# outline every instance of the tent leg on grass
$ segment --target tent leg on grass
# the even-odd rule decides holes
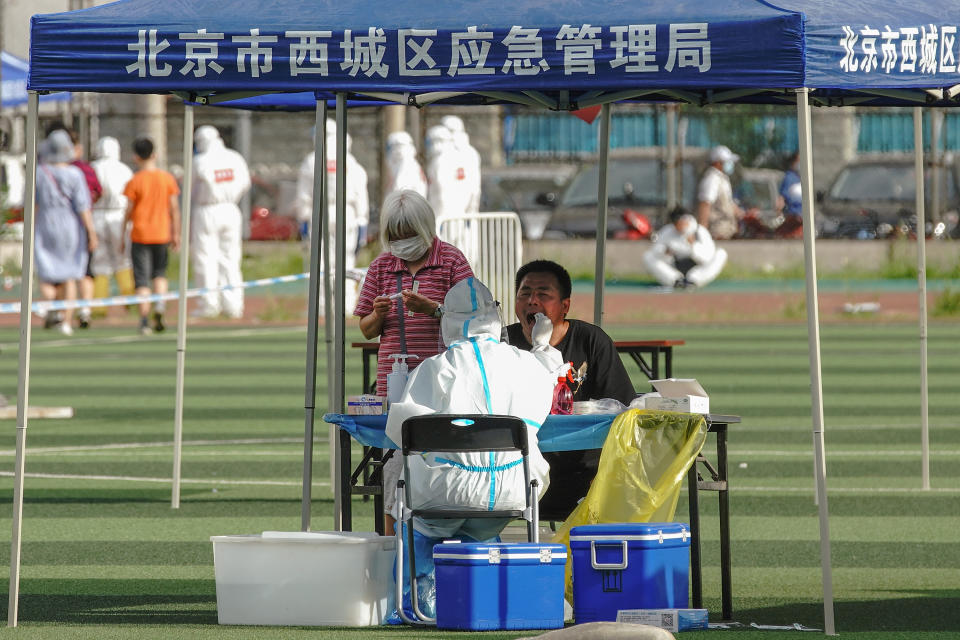
[[[181,258],[179,267],[178,292],[177,354],[176,377],[174,452],[171,507],[177,509],[180,505],[183,417],[184,383],[187,324],[187,294],[190,252],[190,228],[192,181],[193,143],[193,106],[184,104],[183,159],[184,174],[183,179],[181,214]]]
[[[829,515],[827,503],[821,363],[815,248],[815,226],[813,204],[811,197],[814,192],[812,174],[812,135],[808,88],[797,89],[797,109],[801,179],[802,183],[804,257],[805,264],[807,317],[810,367],[812,411],[817,498],[819,512],[822,583],[824,603],[824,627],[826,635],[835,635],[830,548]]]
[[[915,172],[916,182],[917,247],[919,304],[921,383],[921,438],[922,460],[922,489],[930,490],[929,459],[928,389],[927,342],[927,296],[925,245],[925,206],[922,125],[922,107],[913,107]],[[936,145],[936,139],[932,139],[932,146]]]
[[[345,243],[347,150],[346,146],[347,124],[347,94],[339,91],[336,95],[336,123],[337,127],[336,154],[336,239],[335,248],[336,264],[333,270],[335,281],[335,304],[332,310],[328,309],[327,314],[333,313],[334,333],[334,364],[333,373],[335,381],[333,403],[329,409],[339,413],[344,413],[345,347],[345,306],[346,250]],[[330,451],[331,460],[336,460],[337,481],[335,485],[335,530],[352,530],[352,512],[350,500],[341,498],[344,488],[349,489],[350,483],[350,465],[342,465],[337,449],[349,451],[351,444],[350,436],[344,431],[338,430],[339,447]]]
[[[26,174],[23,219],[22,260],[22,287],[21,292],[16,441],[9,586],[8,599],[8,627],[17,627],[18,621],[19,587],[20,578],[23,490],[26,452],[25,448],[29,411],[29,383],[31,340],[32,335],[31,314],[33,285],[35,213],[37,138],[39,94],[31,90],[28,94],[28,111],[26,127]]]
[[[313,201],[312,205],[310,233],[310,273],[308,297],[308,316],[306,354],[304,453],[301,514],[301,531],[309,531],[311,522],[313,447],[315,416],[319,299],[320,288],[318,279],[322,274],[326,283],[326,275],[329,271],[325,266],[322,273],[319,268],[321,244],[325,238],[326,226],[320,221],[326,219],[325,215],[321,217],[321,211],[325,212],[325,139],[323,129],[326,117],[326,102],[318,99],[316,103],[314,149]],[[328,293],[328,287],[324,285],[324,293]],[[331,466],[335,463],[331,453]]]
[[[598,172],[598,209],[595,262],[594,324],[602,327],[602,316],[605,278],[605,258],[608,204],[608,165],[610,142],[610,135],[611,113],[609,103],[604,103],[601,108]]]

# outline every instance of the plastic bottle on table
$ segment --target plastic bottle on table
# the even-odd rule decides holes
[[[387,376],[387,395],[388,403],[391,404],[400,400],[406,385],[409,374],[409,369],[406,358],[416,358],[419,356],[406,354],[391,354],[390,357],[394,359],[391,372]]]
[[[552,404],[550,414],[569,415],[573,413],[573,394],[568,384],[569,374],[569,369],[568,373],[562,376],[558,377],[557,384],[554,390]]]

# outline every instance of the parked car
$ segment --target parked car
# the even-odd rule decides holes
[[[266,179],[252,173],[251,180],[252,184],[250,195],[251,204],[249,240],[258,241],[295,240],[300,237],[300,226],[293,212],[293,199],[295,191],[295,182],[288,179]]]
[[[525,238],[540,239],[563,190],[575,170],[574,164],[549,164],[511,165],[494,169],[484,169],[482,175],[481,198],[481,211],[514,211],[519,215]]]
[[[915,201],[916,196],[914,162],[910,159],[869,159],[852,162],[842,169],[825,192],[816,193],[821,219],[818,223],[818,234],[828,237],[878,238],[915,233],[916,222]],[[960,182],[957,165],[950,161],[941,173],[941,189],[940,206],[946,219],[951,212],[960,211]],[[932,173],[928,166],[924,180],[927,212],[932,205]],[[929,235],[932,230],[931,226],[925,231]]]
[[[610,156],[608,167],[608,236],[627,234],[641,225],[655,230],[667,222],[667,171],[662,153],[633,153]],[[544,237],[558,238],[573,237],[592,237],[596,235],[598,199],[598,162],[594,161],[581,166],[565,190],[547,226]],[[681,204],[692,210],[695,204],[698,170],[702,163],[703,153],[685,156],[678,174],[678,189]],[[640,232],[633,237],[644,235]]]

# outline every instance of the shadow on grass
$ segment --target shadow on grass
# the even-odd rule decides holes
[[[215,585],[213,580],[26,580],[22,583],[18,609],[19,619],[24,622],[118,625],[127,624],[217,624]],[[6,619],[8,598],[4,592],[0,614]],[[39,591],[55,591],[58,593],[36,593]],[[62,593],[71,590],[75,593]]]
[[[960,627],[960,607],[955,606],[960,594],[960,589],[933,589],[924,591],[915,591],[916,597],[905,597],[865,601],[835,601],[834,613],[836,632],[956,632]],[[734,619],[748,624],[753,621],[762,624],[782,624],[787,625],[799,622],[807,626],[823,628],[823,603],[785,603],[780,605],[769,607],[745,608],[734,612]]]

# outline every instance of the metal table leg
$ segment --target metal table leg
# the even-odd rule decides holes
[[[729,501],[727,465],[726,429],[722,428],[716,432],[717,442],[718,470],[723,487],[719,492],[718,498],[719,504],[720,536],[721,566],[722,609],[722,620],[732,620],[732,581],[729,518]]]
[[[672,347],[664,347],[665,361],[665,378],[673,378],[672,363]]]
[[[339,460],[339,469],[341,504],[341,530],[346,531],[352,531],[352,504],[351,463],[351,436],[345,431],[338,428]]]
[[[701,560],[700,533],[698,494],[698,478],[697,463],[698,457],[688,470],[688,497],[691,534],[690,556],[691,560],[691,569],[690,573],[692,594],[692,608],[702,608],[702,583]]]

